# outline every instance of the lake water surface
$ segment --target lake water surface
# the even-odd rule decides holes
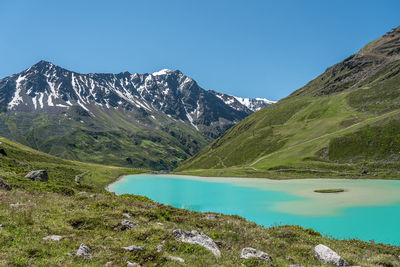
[[[265,226],[280,225],[300,225],[307,228],[312,228],[326,235],[336,238],[356,238],[367,241],[371,240],[389,244],[400,245],[400,181],[379,180],[339,179],[318,179],[278,180],[243,178],[222,178],[169,175],[153,175],[147,174],[126,176],[108,186],[108,190],[120,194],[127,193],[146,196],[158,202],[180,208],[203,212],[214,212],[239,215],[249,220]],[[327,188],[342,188],[346,190],[342,193],[328,194],[315,193],[314,189],[325,189]]]

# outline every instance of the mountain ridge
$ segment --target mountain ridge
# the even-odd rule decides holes
[[[201,88],[196,81],[177,70],[164,69],[150,74],[142,74],[123,72],[117,74],[107,73],[96,73],[82,74],[64,69],[47,61],[40,61],[31,67],[19,73],[0,80],[0,134],[4,136],[39,150],[72,160],[88,160],[98,163],[107,164],[106,159],[111,160],[112,164],[124,166],[157,169],[170,169],[176,167],[180,161],[193,154],[233,125],[258,109],[269,104],[269,101],[248,99],[245,106],[232,96]],[[220,97],[232,100],[225,103]]]
[[[277,178],[325,177],[353,177],[373,178],[377,176],[384,179],[398,179],[400,175],[398,162],[400,150],[400,137],[397,133],[400,129],[400,29],[399,26],[381,37],[371,42],[355,54],[329,68],[323,73],[285,98],[251,115],[231,128],[227,132],[197,154],[182,164],[177,170],[187,174],[219,176],[247,176]],[[208,170],[206,175],[204,169]]]

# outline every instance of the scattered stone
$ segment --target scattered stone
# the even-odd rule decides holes
[[[127,261],[127,266],[129,266],[140,267],[142,265],[140,265],[135,262],[133,262]]]
[[[289,267],[304,267],[302,265],[296,264],[293,264],[289,265]]]
[[[127,247],[122,247],[122,249],[129,251],[142,251],[143,249],[143,247],[139,246],[132,245]]]
[[[10,207],[17,207],[22,206],[24,205],[18,202],[17,202],[15,203],[10,204]]]
[[[178,261],[182,263],[186,262],[183,260],[185,259],[179,258],[181,257],[172,256],[168,256],[169,259],[174,261]]]
[[[108,266],[112,266],[113,262],[111,261],[107,262],[105,264],[106,267]]]
[[[221,254],[218,247],[214,241],[209,237],[205,235],[194,230],[190,232],[179,229],[173,231],[173,234],[176,240],[186,243],[195,244],[202,246],[211,251],[216,257],[220,257],[222,255]]]
[[[243,248],[241,254],[241,258],[245,259],[256,258],[264,260],[270,260],[272,259],[271,256],[264,252],[250,247],[246,247],[248,248]]]
[[[209,220],[216,220],[217,216],[216,214],[206,214],[205,218]]]
[[[91,249],[86,245],[82,243],[76,253],[77,256],[82,257],[86,259],[91,259],[92,257],[91,252],[90,254]]]
[[[165,224],[158,222],[155,224],[162,226]]]
[[[57,235],[50,235],[45,237],[42,239],[46,241],[48,240],[55,241],[59,241],[64,237]]]
[[[126,218],[128,219],[131,218],[130,214],[128,213],[123,213],[122,215]]]
[[[7,154],[3,148],[0,149],[0,154],[4,156],[7,156]]]
[[[67,253],[66,256],[69,257],[73,257],[73,254],[71,253]]]
[[[1,225],[0,223],[0,230],[3,226],[2,223]]]
[[[121,220],[122,230],[127,230],[133,228],[137,226],[137,224],[131,221],[127,220],[123,220],[122,222]]]
[[[88,196],[92,198],[96,197],[96,194],[92,194],[90,195]]]
[[[48,180],[48,175],[46,170],[36,170],[28,173],[25,177],[35,181],[47,182]]]
[[[161,252],[164,248],[164,246],[163,245],[159,245],[156,247],[157,251],[157,252]]]
[[[83,195],[88,196],[88,193],[83,191],[84,192],[80,192],[76,194],[78,195]]]
[[[314,248],[313,255],[321,262],[325,264],[331,264],[335,266],[349,266],[347,262],[340,256],[334,251],[325,245],[319,244]]]
[[[0,189],[4,189],[4,190],[8,191],[12,190],[12,187],[2,180],[0,180]]]

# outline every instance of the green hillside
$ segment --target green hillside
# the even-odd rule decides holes
[[[162,114],[157,114],[157,119],[163,123],[139,113],[133,115],[122,110],[112,109],[106,112],[94,105],[90,108],[96,115],[90,116],[88,112],[79,106],[74,106],[62,114],[17,112],[13,113],[0,113],[0,131],[9,138],[41,151],[67,159],[117,166],[164,170],[175,168],[178,164],[192,155],[210,142],[212,138],[203,135],[194,129],[179,121],[175,121]]]
[[[222,136],[195,156],[186,161],[177,171],[193,174],[216,176],[235,176],[285,178],[308,177],[359,177],[400,178],[400,26],[380,38],[368,44],[356,54],[329,68],[315,79],[286,98],[251,115],[230,129]]]
[[[0,180],[13,187],[9,192],[0,187],[0,266],[105,266],[127,266],[128,261],[137,263],[143,266],[260,266],[286,266],[293,263],[298,263],[304,266],[322,266],[312,254],[313,248],[320,243],[327,245],[339,253],[348,262],[353,265],[373,266],[378,264],[386,266],[398,266],[399,247],[365,242],[357,240],[337,240],[324,237],[312,230],[294,226],[283,226],[267,228],[246,221],[240,217],[215,214],[209,219],[207,214],[178,209],[156,203],[144,197],[129,195],[117,196],[104,190],[104,186],[121,175],[138,173],[144,171],[69,161],[40,152],[0,137]],[[216,242],[221,252],[221,258],[215,257],[211,252],[200,246],[188,244],[176,241],[173,234],[174,229],[195,230],[205,233]],[[265,251],[271,255],[273,261],[267,262],[255,259],[246,260],[240,258],[241,249],[248,246]],[[49,178],[48,182],[33,181],[23,177],[30,171],[39,169],[47,170]],[[76,256],[76,252],[82,242],[91,248],[91,260]],[[130,220],[138,224],[135,228],[128,230],[121,229],[121,222],[128,215]],[[121,248],[133,245],[141,246],[142,250],[129,252]],[[61,241],[42,240],[48,235],[58,235],[62,237]],[[170,256],[179,257],[185,260],[184,264],[170,258]],[[159,251],[157,247],[162,244],[163,248]]]

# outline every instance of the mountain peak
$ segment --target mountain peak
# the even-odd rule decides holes
[[[33,67],[38,66],[55,66],[54,64],[48,61],[44,60],[40,60],[40,61],[33,65]]]
[[[181,72],[177,70],[173,71],[175,70],[165,69],[167,68],[163,69],[159,71],[152,73],[153,76],[160,76],[169,74],[174,73]]]

